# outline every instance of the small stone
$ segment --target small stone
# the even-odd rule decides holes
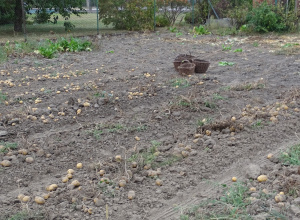
[[[292,203],[296,205],[300,205],[300,197],[297,198],[292,201]]]
[[[291,205],[290,208],[291,212],[298,217],[300,217],[300,210],[299,206],[293,205]]]
[[[1,136],[5,136],[9,133],[6,131],[0,131],[0,138]]]
[[[251,179],[256,179],[259,174],[260,176],[260,172],[261,172],[260,166],[259,166],[255,164],[248,164],[250,165],[246,166],[245,174],[246,172],[246,178]]]

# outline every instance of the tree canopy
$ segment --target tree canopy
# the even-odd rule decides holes
[[[71,13],[72,14],[80,15],[79,14],[84,12],[83,6],[84,0],[23,0],[24,8],[28,13],[30,9],[37,9],[36,13],[47,12],[51,11],[51,13],[58,13],[65,17],[70,17]],[[0,24],[14,23],[14,31],[22,31],[22,7],[21,0],[0,0]]]

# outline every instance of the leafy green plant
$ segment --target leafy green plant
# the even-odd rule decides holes
[[[260,119],[256,120],[258,121],[253,122],[251,126],[253,126],[251,127],[255,129],[255,128],[259,129],[257,128],[262,128],[263,126],[263,121]]]
[[[178,87],[183,88],[185,88],[189,86],[189,83],[187,79],[183,78],[178,78],[174,79],[170,81],[172,86],[178,88]]]
[[[229,45],[227,46],[223,44],[222,47],[223,52],[224,51],[228,51],[231,50],[232,46],[233,45]]]
[[[176,37],[182,36],[184,34],[182,32],[178,32],[177,34],[176,32]]]
[[[174,33],[178,32],[178,29],[175,27],[169,27],[170,32]]]
[[[228,18],[232,19],[231,20],[231,24],[235,26],[238,29],[240,29],[246,22],[247,15],[252,8],[252,3],[251,5],[249,1],[242,1],[240,5],[236,5],[228,10],[227,13]],[[244,30],[245,32],[245,29]]]
[[[290,147],[286,152],[282,152],[280,155],[280,160],[281,160],[283,164],[290,165],[300,165],[300,144],[298,144]]]
[[[13,150],[17,149],[18,145],[17,143],[4,142],[0,142],[0,146],[2,146],[2,148],[0,150],[1,153],[5,153],[9,151],[9,150]]]
[[[69,32],[73,30],[75,27],[76,26],[69,21],[65,21],[64,24],[65,31]]]
[[[286,11],[284,7],[280,4],[276,6],[272,4],[266,3],[268,2],[264,2],[255,7],[248,13],[247,18],[247,23],[255,32],[259,32],[264,33],[272,31],[278,32],[287,31],[291,31],[295,30],[298,19],[295,15],[294,11],[290,10]]]
[[[156,18],[156,26],[159,27],[165,27],[170,25],[170,21],[163,15],[158,15]]]
[[[232,66],[236,63],[232,62],[223,61],[219,62],[219,66]]]
[[[240,52],[244,51],[240,48],[236,49],[232,52]]]
[[[7,101],[7,95],[5,94],[0,90],[0,104],[4,102],[6,99]]]
[[[199,25],[199,27],[196,27],[196,25],[193,29],[193,33],[196,35],[206,35],[212,33],[208,31],[203,25]]]
[[[81,39],[77,38],[72,38],[68,41],[67,39],[63,38],[62,38],[55,42],[48,40],[46,42],[44,46],[40,46],[38,49],[37,53],[39,53],[43,56],[49,59],[53,58],[57,52],[74,52],[87,51],[91,51],[91,49],[90,47],[92,43],[88,41],[82,41]]]
[[[214,93],[213,95],[213,99],[216,100],[225,100],[225,98],[219,94],[218,93]]]

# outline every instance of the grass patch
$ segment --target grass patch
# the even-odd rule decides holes
[[[219,66],[232,66],[236,63],[233,62],[221,61],[217,64],[219,64]]]
[[[9,217],[4,217],[4,219],[8,220],[40,220],[47,219],[43,213],[38,213],[40,212],[34,213],[32,213],[28,211],[22,211],[20,212],[15,214]],[[0,215],[0,219],[3,219],[1,216]]]
[[[29,25],[26,26],[28,39],[32,40],[36,40],[53,38],[82,36],[95,35],[97,34],[97,13],[89,13],[78,16],[72,14],[68,20],[76,27],[73,29],[69,31],[71,32],[65,31],[64,21],[65,22],[64,18],[58,14],[52,14],[59,17],[57,24],[50,23]],[[0,42],[4,43],[9,40],[18,41],[24,41],[24,37],[23,33],[14,32],[13,24],[7,25],[0,25]],[[99,24],[100,34],[108,33],[116,33],[112,25],[105,26],[100,20]],[[33,21],[33,15],[27,15],[29,21]]]
[[[0,104],[1,104],[5,101],[7,100],[7,95],[5,94],[0,90]]]
[[[244,183],[238,182],[229,187],[225,184],[220,185],[223,189],[222,196],[218,199],[214,199],[208,200],[197,205],[185,211],[185,213],[180,216],[180,219],[203,219],[207,220],[220,219],[236,219],[236,220],[240,219],[247,220],[252,218],[246,213],[246,208],[250,201],[246,198],[250,197],[247,195],[248,187]]]
[[[18,148],[18,144],[16,143],[4,142],[0,142],[0,147],[1,145],[0,149],[0,153],[6,153],[11,150],[14,150]]]
[[[263,127],[263,121],[259,119],[259,120],[256,121],[252,123],[251,127],[254,129],[258,129]]]
[[[282,152],[280,155],[280,160],[281,160],[283,164],[288,165],[300,165],[300,144],[296,144],[298,145],[291,146],[286,152]]]
[[[261,89],[265,88],[265,85],[263,81],[261,79],[260,81],[251,83],[243,83],[238,85],[232,86],[230,88],[231,90],[240,91],[248,91],[252,90]]]
[[[185,88],[189,86],[189,83],[187,79],[183,78],[177,78],[170,81],[170,82],[173,87],[180,88]]]

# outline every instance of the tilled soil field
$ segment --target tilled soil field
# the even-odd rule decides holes
[[[283,151],[300,142],[300,74],[299,36],[252,36],[232,37],[183,35],[179,39],[172,33],[157,32],[148,34],[126,34],[89,39],[100,46],[99,51],[61,54],[56,58],[50,60],[34,55],[19,57],[12,57],[0,67],[0,143],[1,147],[0,160],[0,219],[110,219],[114,220],[167,219],[300,219],[299,203],[300,177],[297,166],[284,165],[279,158]],[[207,73],[182,76],[174,69],[173,60],[178,54],[190,54],[210,62]],[[231,201],[222,192],[236,186],[244,190],[240,207]],[[267,175],[267,181],[259,183],[256,178],[260,175]],[[284,193],[277,202],[274,198],[279,192]],[[210,199],[221,203],[209,204]],[[237,177],[237,183],[232,182],[232,177]]]

